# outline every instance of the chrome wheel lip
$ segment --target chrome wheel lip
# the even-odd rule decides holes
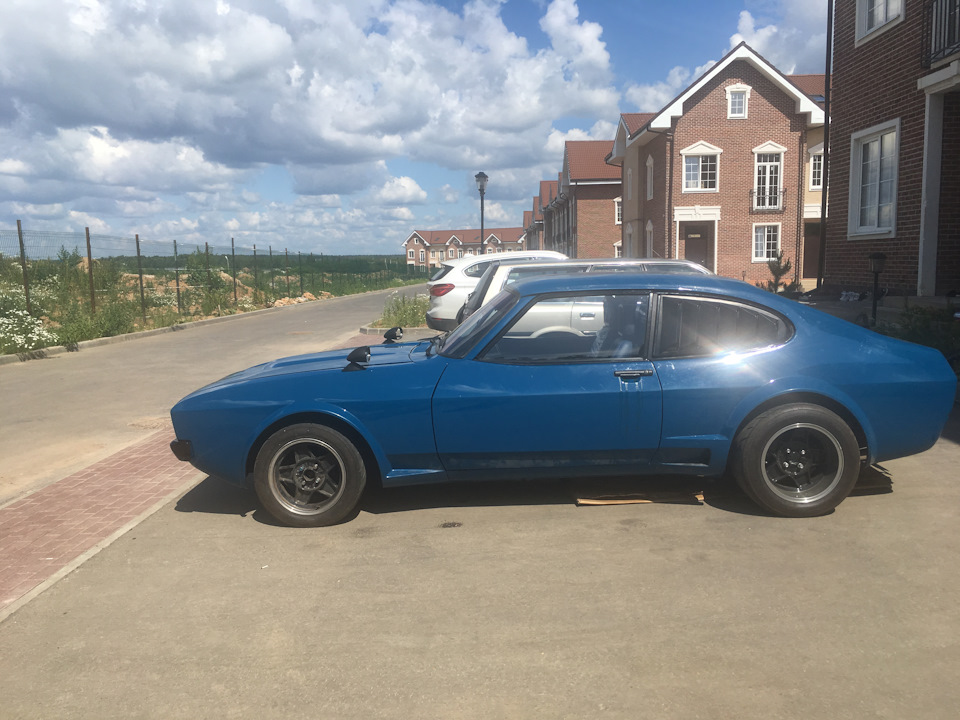
[[[335,448],[325,441],[314,438],[305,438],[301,437],[289,441],[280,447],[271,458],[269,465],[269,485],[272,493],[278,502],[289,512],[303,516],[313,516],[321,513],[337,502],[344,492],[345,488],[346,467],[342,458]],[[321,449],[324,453],[329,455],[336,464],[340,479],[335,493],[321,502],[307,505],[297,503],[285,487],[279,477],[278,468],[285,454],[292,451],[295,447],[304,445]]]
[[[828,495],[840,484],[844,471],[844,455],[839,441],[832,432],[818,424],[801,422],[785,426],[772,435],[763,448],[760,471],[764,482],[779,498],[795,504],[807,504],[816,502]],[[832,470],[832,477],[819,478],[813,482],[810,490],[798,489],[794,491],[771,478],[767,469],[769,457],[774,446],[784,435],[798,430],[806,433],[808,438],[819,436],[820,452],[834,452],[830,462],[836,465]],[[806,438],[803,443],[807,443]]]

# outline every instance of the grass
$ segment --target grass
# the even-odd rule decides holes
[[[404,328],[421,327],[425,326],[425,316],[429,306],[429,296],[425,294],[419,294],[413,297],[391,294],[386,301],[383,314],[379,320],[374,323],[372,327],[388,328],[398,326]]]

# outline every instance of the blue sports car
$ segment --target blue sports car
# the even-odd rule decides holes
[[[241,484],[251,478],[262,504],[278,521],[295,526],[324,526],[344,521],[356,509],[367,481],[392,486],[461,480],[647,474],[722,475],[729,471],[751,499],[771,513],[795,517],[822,515],[834,509],[852,490],[862,465],[923,452],[936,442],[954,402],[957,378],[939,351],[889,338],[737,281],[708,275],[595,274],[543,277],[512,285],[451,333],[419,342],[399,342],[281,359],[234,374],[184,397],[171,411],[176,434],[172,450],[204,472]]]

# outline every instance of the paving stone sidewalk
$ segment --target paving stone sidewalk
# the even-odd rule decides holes
[[[168,448],[173,435],[172,428],[153,433],[145,439],[99,462],[0,508],[0,618],[44,588],[49,581],[54,581],[135,524],[204,476],[189,464],[178,461]]]

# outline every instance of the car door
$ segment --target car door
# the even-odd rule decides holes
[[[432,402],[435,437],[440,458],[450,477],[551,477],[588,472],[608,475],[647,468],[659,445],[661,422],[660,386],[653,363],[646,359],[646,323],[649,295],[633,293],[626,297],[616,332],[619,344],[600,349],[600,332],[588,336],[571,326],[570,308],[590,301],[603,321],[606,304],[596,297],[547,298],[528,307],[527,312],[474,358],[451,361],[437,385]]]

